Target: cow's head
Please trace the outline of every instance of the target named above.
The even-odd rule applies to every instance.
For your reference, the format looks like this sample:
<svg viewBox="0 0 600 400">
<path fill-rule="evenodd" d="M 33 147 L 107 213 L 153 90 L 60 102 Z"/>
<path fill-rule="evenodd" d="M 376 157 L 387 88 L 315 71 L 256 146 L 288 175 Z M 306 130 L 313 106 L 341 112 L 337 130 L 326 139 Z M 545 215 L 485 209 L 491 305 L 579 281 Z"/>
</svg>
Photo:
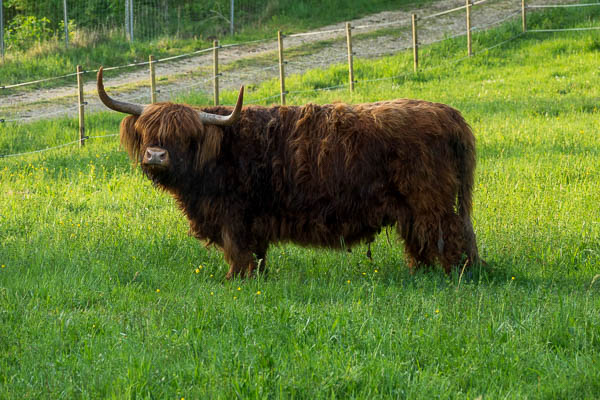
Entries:
<svg viewBox="0 0 600 400">
<path fill-rule="evenodd" d="M 223 135 L 222 127 L 234 124 L 240 119 L 243 100 L 243 86 L 241 87 L 236 105 L 231 114 L 227 116 L 207 113 L 183 104 L 175 104 L 171 102 L 142 105 L 118 101 L 109 97 L 104 88 L 101 67 L 98 72 L 97 81 L 98 94 L 102 102 L 109 108 L 129 115 L 122 120 L 120 128 L 120 142 L 134 162 L 139 162 L 144 173 L 156 183 L 167 187 L 176 183 L 179 177 L 190 176 L 192 171 L 197 171 L 218 156 Z"/>
</svg>

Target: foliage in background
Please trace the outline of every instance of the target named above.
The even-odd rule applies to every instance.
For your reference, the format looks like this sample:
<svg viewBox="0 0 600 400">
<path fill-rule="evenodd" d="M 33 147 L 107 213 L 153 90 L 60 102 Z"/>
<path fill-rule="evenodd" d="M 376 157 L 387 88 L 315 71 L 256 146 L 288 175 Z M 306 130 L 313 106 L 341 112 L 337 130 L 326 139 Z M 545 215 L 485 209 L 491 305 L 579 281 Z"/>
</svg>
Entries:
<svg viewBox="0 0 600 400">
<path fill-rule="evenodd" d="M 5 32 L 5 45 L 7 50 L 24 50 L 30 47 L 34 44 L 49 40 L 53 37 L 53 31 L 49 26 L 51 21 L 45 17 L 39 18 L 32 16 L 17 15 L 10 23 Z"/>
</svg>

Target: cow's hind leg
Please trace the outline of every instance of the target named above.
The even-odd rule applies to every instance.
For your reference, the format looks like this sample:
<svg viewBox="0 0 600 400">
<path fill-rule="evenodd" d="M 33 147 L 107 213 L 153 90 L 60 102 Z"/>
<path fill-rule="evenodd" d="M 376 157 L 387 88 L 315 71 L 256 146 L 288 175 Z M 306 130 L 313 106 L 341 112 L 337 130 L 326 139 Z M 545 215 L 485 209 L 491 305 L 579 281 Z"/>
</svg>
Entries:
<svg viewBox="0 0 600 400">
<path fill-rule="evenodd" d="M 413 271 L 424 266 L 433 266 L 437 260 L 448 274 L 452 268 L 460 263 L 463 247 L 463 228 L 459 216 L 452 211 L 438 214 L 413 214 L 404 224 L 399 226 L 399 231 L 405 243 L 409 268 Z"/>
<path fill-rule="evenodd" d="M 397 227 L 397 231 L 404 241 L 406 258 L 408 266 L 411 272 L 416 272 L 414 271 L 429 263 L 422 251 L 422 248 L 418 239 L 414 234 L 414 228 L 413 221 L 407 219 L 398 223 Z"/>
<path fill-rule="evenodd" d="M 470 216 L 465 216 L 467 217 L 463 217 L 463 224 L 465 243 L 465 252 L 467 256 L 468 265 L 475 265 L 479 264 L 486 265 L 486 262 L 482 259 L 479 256 L 475 234 Z"/>
<path fill-rule="evenodd" d="M 400 214 L 397 219 L 397 231 L 399 235 L 403 240 L 405 245 L 405 250 L 407 263 L 412 273 L 426 265 L 432 265 L 435 260 L 434 255 L 428 253 L 426 250 L 428 250 L 418 232 L 415 225 L 416 220 L 414 215 L 407 208 L 405 212 Z"/>
<path fill-rule="evenodd" d="M 465 244 L 463 226 L 461 219 L 454 211 L 448 211 L 439 222 L 438 235 L 438 258 L 441 265 L 444 269 L 446 273 L 450 273 L 453 267 L 459 266 L 462 261 L 462 257 L 465 250 Z"/>
</svg>

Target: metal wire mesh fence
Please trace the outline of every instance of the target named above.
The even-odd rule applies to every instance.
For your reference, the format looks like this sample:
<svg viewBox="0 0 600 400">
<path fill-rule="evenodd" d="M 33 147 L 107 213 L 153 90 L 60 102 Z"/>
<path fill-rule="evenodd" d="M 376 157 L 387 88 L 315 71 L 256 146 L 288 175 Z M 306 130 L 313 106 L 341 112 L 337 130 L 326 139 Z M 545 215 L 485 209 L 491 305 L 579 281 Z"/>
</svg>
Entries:
<svg viewBox="0 0 600 400">
<path fill-rule="evenodd" d="M 257 23 L 274 11 L 269 5 L 274 2 L 258 2 L 250 0 L 208 0 L 202 1 L 184 0 L 76 0 L 1 0 L 4 18 L 6 48 L 15 47 L 24 48 L 36 41 L 64 35 L 65 20 L 70 34 L 74 35 L 78 30 L 103 33 L 117 31 L 130 38 L 148 39 L 163 35 L 192 36 L 202 34 L 230 33 L 232 22 L 240 27 L 248 24 Z"/>
</svg>

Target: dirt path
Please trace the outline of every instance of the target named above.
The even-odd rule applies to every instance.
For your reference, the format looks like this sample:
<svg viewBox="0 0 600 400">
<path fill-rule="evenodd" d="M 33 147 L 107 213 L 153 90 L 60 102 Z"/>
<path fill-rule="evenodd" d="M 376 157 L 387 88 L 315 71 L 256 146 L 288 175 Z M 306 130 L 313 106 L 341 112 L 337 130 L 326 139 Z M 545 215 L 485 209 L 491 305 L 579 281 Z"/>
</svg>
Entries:
<svg viewBox="0 0 600 400">
<path fill-rule="evenodd" d="M 370 58 L 393 53 L 411 46 L 410 19 L 412 12 L 421 18 L 464 5 L 462 0 L 438 0 L 422 8 L 417 8 L 406 11 L 386 11 L 351 21 L 353 28 L 353 50 L 357 57 Z M 70 114 L 77 115 L 75 86 L 63 87 L 23 92 L 0 98 L 0 118 L 28 121 Z M 260 57 L 256 62 L 249 62 L 244 66 L 223 74 L 219 84 L 222 89 L 238 88 L 242 84 L 255 84 L 278 76 L 277 59 L 277 41 L 273 40 L 219 49 L 219 64 L 224 67 L 235 61 Z M 191 90 L 203 90 L 212 93 L 212 81 L 207 70 L 212 64 L 212 52 L 156 64 L 157 83 L 159 88 L 158 101 L 164 101 L 179 93 Z M 346 23 L 337 23 L 312 32 L 322 33 L 298 36 L 291 35 L 284 39 L 284 48 L 289 49 L 328 40 L 333 42 L 298 60 L 291 60 L 286 67 L 286 75 L 300 73 L 313 68 L 320 68 L 346 60 L 346 48 L 344 28 Z M 465 9 L 441 16 L 420 20 L 418 24 L 419 43 L 423 45 L 464 33 L 466 29 Z M 118 98 L 143 103 L 149 102 L 148 71 L 144 68 L 139 70 L 123 69 L 119 76 L 106 79 L 107 88 L 120 91 Z M 520 0 L 491 0 L 486 3 L 473 7 L 471 13 L 473 30 L 485 29 L 507 18 L 519 18 Z M 88 103 L 87 110 L 103 109 L 95 93 L 95 81 L 90 77 L 84 87 Z M 383 29 L 381 36 L 359 35 Z M 537 0 L 536 4 L 553 3 L 557 0 Z M 251 90 L 245 98 L 252 102 Z M 574 2 L 574 0 L 561 0 L 560 2 Z M 135 87 L 128 91 L 124 86 Z"/>
</svg>

